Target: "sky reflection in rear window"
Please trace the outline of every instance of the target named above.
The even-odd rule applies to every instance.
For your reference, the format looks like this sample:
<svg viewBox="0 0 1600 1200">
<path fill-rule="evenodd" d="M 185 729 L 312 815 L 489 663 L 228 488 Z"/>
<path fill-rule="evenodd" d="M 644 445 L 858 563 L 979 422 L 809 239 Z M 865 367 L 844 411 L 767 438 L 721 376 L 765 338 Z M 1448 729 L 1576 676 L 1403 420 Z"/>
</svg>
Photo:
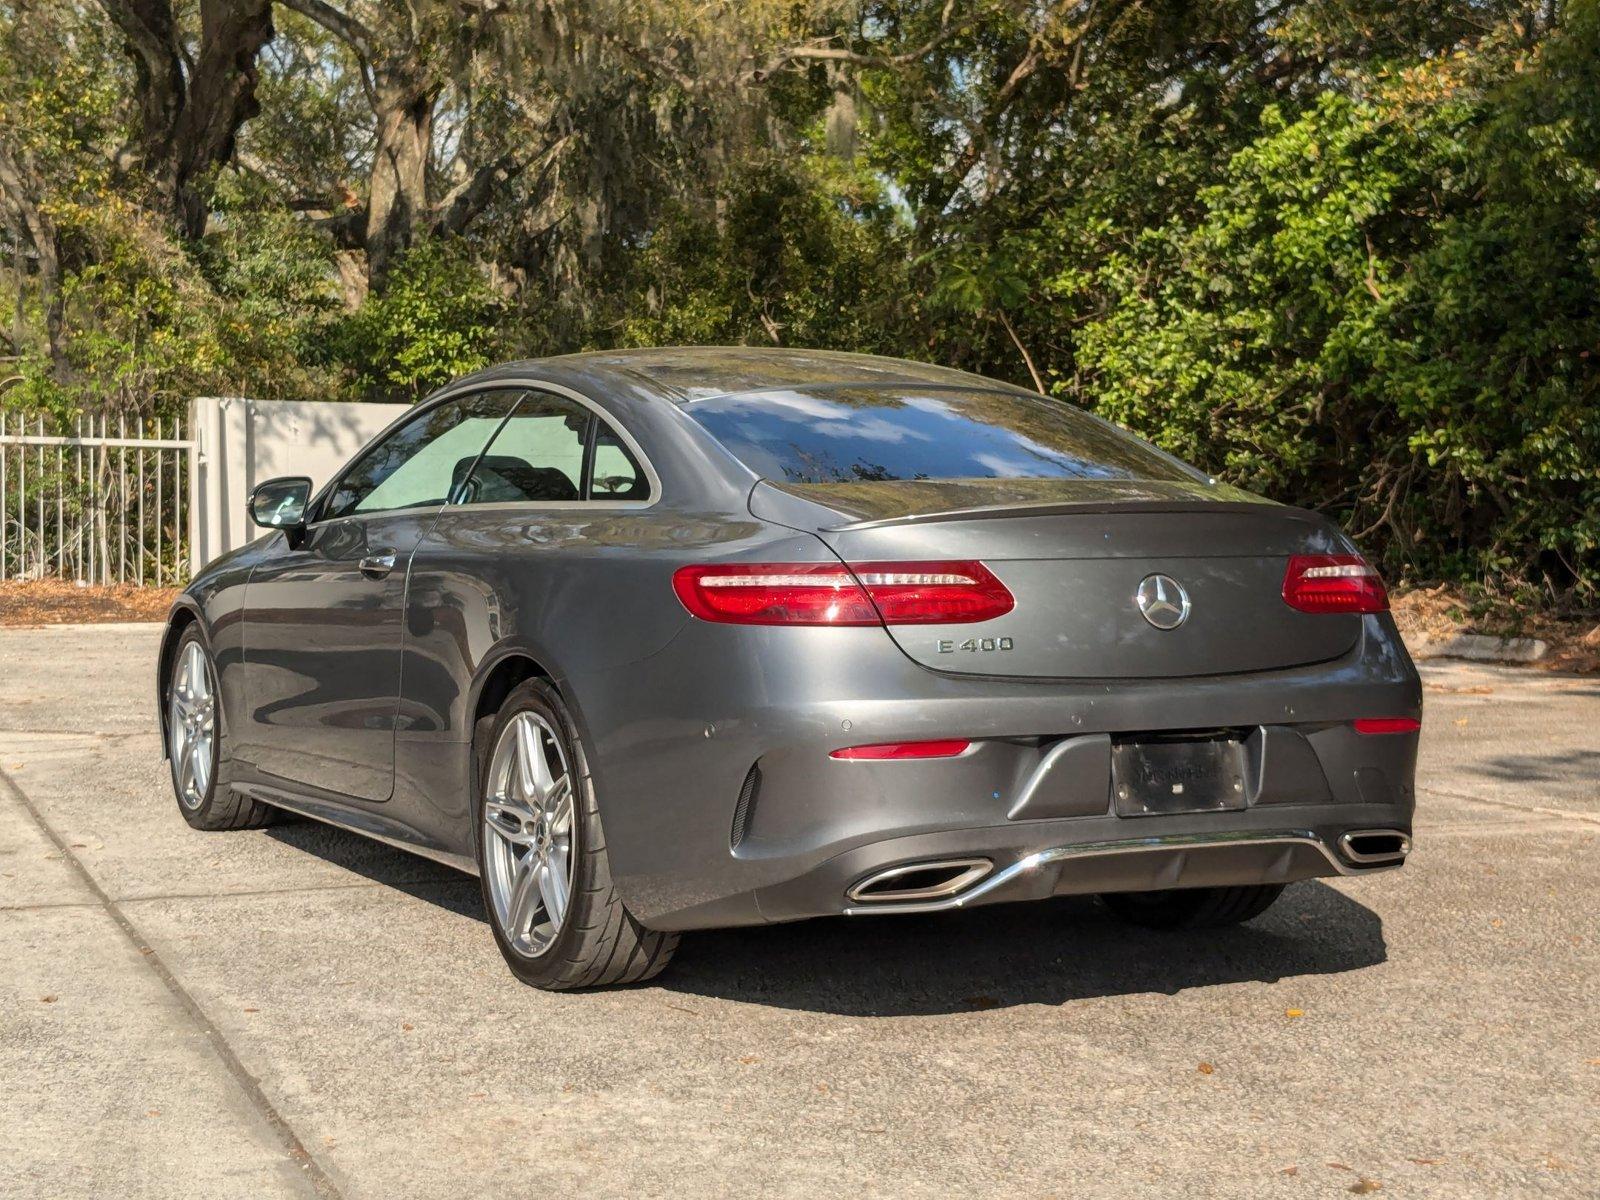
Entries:
<svg viewBox="0 0 1600 1200">
<path fill-rule="evenodd" d="M 775 391 L 694 401 L 684 410 L 745 464 L 764 478 L 795 483 L 836 483 L 856 481 L 1047 478 L 1080 479 L 1189 480 L 1196 477 L 1142 442 L 1064 403 L 1001 392 L 924 388 L 846 388 Z"/>
</svg>

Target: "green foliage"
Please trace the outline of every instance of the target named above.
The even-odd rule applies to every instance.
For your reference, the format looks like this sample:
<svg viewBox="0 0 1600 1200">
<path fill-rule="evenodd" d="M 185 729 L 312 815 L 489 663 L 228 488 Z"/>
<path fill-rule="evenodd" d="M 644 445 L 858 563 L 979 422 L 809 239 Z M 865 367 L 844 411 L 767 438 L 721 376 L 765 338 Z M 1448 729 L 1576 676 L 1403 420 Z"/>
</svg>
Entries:
<svg viewBox="0 0 1600 1200">
<path fill-rule="evenodd" d="M 625 345 L 696 344 L 778 344 L 892 353 L 904 345 L 904 262 L 894 221 L 875 182 L 816 159 L 795 165 L 771 159 L 750 164 L 734 174 L 713 212 L 677 205 L 638 255 L 631 273 L 632 288 L 617 322 L 617 341 Z"/>
<path fill-rule="evenodd" d="M 1201 192 L 1199 217 L 1146 231 L 1089 277 L 1067 274 L 1057 282 L 1064 299 L 1109 298 L 1105 315 L 1086 324 L 1076 343 L 1080 374 L 1066 390 L 1235 482 L 1287 500 L 1320 502 L 1384 554 L 1392 569 L 1592 592 L 1600 585 L 1600 391 L 1592 357 L 1599 350 L 1600 164 L 1595 155 L 1594 21 L 1577 24 L 1525 73 L 1512 69 L 1502 81 L 1465 79 L 1449 60 L 1398 74 L 1366 101 L 1328 92 L 1297 118 L 1269 108 L 1259 137 L 1229 160 L 1223 181 Z"/>
<path fill-rule="evenodd" d="M 806 345 L 926 358 L 1049 389 L 1125 423 L 1230 481 L 1341 519 L 1394 573 L 1471 582 L 1485 592 L 1594 604 L 1600 582 L 1600 0 L 1528 6 L 1524 0 L 1288 0 L 1269 9 L 1251 0 L 1042 5 L 1010 0 L 661 0 L 497 7 L 481 20 L 447 4 L 383 5 L 375 50 L 278 6 L 277 37 L 258 58 L 260 114 L 243 124 L 234 161 L 205 181 L 213 209 L 203 237 L 184 241 L 165 222 L 127 148 L 139 144 L 138 75 L 99 3 L 0 3 L 0 145 L 29 167 L 34 205 L 59 231 L 65 371 L 48 356 L 46 283 L 24 254 L 0 258 L 0 297 L 23 313 L 0 383 L 0 402 L 171 414 L 195 395 L 408 399 L 496 359 L 616 345 L 727 343 Z M 397 259 L 368 295 L 368 211 L 381 131 L 420 112 L 433 132 Z M 9 246 L 18 203 L 0 187 L 0 243 Z M 383 89 L 410 97 L 378 120 Z M 192 40 L 197 10 L 176 7 Z"/>
<path fill-rule="evenodd" d="M 423 240 L 414 245 L 396 265 L 384 293 L 372 296 L 343 323 L 333 339 L 337 356 L 362 394 L 374 398 L 415 399 L 456 377 L 484 367 L 505 353 L 504 302 L 489 286 L 464 243 Z"/>
</svg>

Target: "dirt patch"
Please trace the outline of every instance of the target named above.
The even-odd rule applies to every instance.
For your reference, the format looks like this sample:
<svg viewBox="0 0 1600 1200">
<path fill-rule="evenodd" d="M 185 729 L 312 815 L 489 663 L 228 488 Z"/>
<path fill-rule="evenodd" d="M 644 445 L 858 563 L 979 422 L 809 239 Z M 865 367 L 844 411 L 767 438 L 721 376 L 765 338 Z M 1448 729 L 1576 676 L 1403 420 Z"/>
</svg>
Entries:
<svg viewBox="0 0 1600 1200">
<path fill-rule="evenodd" d="M 84 586 L 57 580 L 0 581 L 0 626 L 27 626 L 164 620 L 179 589 L 143 587 L 132 585 Z"/>
<path fill-rule="evenodd" d="M 1421 636 L 1441 641 L 1458 634 L 1480 634 L 1493 637 L 1533 637 L 1545 641 L 1550 648 L 1545 657 L 1530 665 L 1543 669 L 1573 672 L 1600 672 L 1600 613 L 1561 614 L 1478 605 L 1450 585 L 1440 585 L 1391 594 L 1392 611 L 1402 635 L 1409 639 Z"/>
</svg>

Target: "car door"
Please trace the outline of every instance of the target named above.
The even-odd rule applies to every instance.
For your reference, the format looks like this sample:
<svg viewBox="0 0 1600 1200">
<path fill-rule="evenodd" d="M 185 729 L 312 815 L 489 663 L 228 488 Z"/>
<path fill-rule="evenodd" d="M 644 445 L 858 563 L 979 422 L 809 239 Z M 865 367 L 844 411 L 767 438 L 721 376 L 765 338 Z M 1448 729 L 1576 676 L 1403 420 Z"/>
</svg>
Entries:
<svg viewBox="0 0 1600 1200">
<path fill-rule="evenodd" d="M 577 604 L 580 616 L 573 621 L 573 598 L 592 590 L 587 564 L 608 556 L 627 575 L 615 551 L 650 536 L 644 526 L 655 490 L 641 453 L 589 405 L 568 396 L 533 387 L 491 442 L 456 499 L 440 515 L 414 553 L 408 597 L 398 741 L 399 796 L 417 806 L 403 818 L 418 829 L 437 830 L 442 841 L 461 828 L 466 798 L 460 786 L 463 755 L 472 733 L 466 710 L 467 684 L 488 653 L 509 636 L 529 647 L 572 639 L 589 643 L 605 638 L 613 607 L 604 589 Z M 554 629 L 547 614 L 561 607 L 569 623 Z"/>
<path fill-rule="evenodd" d="M 486 445 L 514 406 L 519 392 L 499 390 L 469 394 L 430 405 L 368 447 L 323 494 L 302 536 L 254 568 L 245 591 L 243 655 L 247 719 L 237 734 L 238 756 L 266 775 L 368 801 L 387 801 L 394 783 L 394 739 L 408 570 L 411 555 L 454 489 L 463 485 Z"/>
</svg>

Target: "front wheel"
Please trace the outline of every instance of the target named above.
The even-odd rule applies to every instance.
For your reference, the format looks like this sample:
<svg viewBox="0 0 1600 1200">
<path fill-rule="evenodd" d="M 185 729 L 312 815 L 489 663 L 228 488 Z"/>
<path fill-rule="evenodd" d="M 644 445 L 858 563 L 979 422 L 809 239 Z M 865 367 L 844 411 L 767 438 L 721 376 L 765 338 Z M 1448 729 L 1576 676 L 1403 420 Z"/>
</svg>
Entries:
<svg viewBox="0 0 1600 1200">
<path fill-rule="evenodd" d="M 587 761 L 566 707 L 555 689 L 537 678 L 523 683 L 508 696 L 484 744 L 485 754 L 476 787 L 475 842 L 484 903 L 495 940 L 512 971 L 524 982 L 550 991 L 638 982 L 652 977 L 666 966 L 678 944 L 678 935 L 644 928 L 624 907 L 613 885 Z"/>
<path fill-rule="evenodd" d="M 279 817 L 275 809 L 235 793 L 230 787 L 218 785 L 218 774 L 224 759 L 224 731 L 215 666 L 211 655 L 198 629 L 192 626 L 182 635 L 175 652 L 166 690 L 166 745 L 174 790 L 182 816 L 191 827 L 207 831 L 255 828 L 273 823 Z"/>
<path fill-rule="evenodd" d="M 1260 916 L 1283 892 L 1284 884 L 1185 889 L 1104 894 L 1099 898 L 1114 915 L 1127 922 L 1148 928 L 1164 930 L 1190 930 L 1233 926 Z"/>
</svg>

